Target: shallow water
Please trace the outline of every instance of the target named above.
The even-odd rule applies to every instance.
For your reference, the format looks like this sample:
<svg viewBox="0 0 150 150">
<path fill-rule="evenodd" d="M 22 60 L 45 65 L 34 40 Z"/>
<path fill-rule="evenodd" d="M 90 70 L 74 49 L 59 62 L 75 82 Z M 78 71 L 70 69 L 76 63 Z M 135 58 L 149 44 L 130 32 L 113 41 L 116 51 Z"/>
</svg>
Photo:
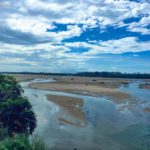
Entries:
<svg viewBox="0 0 150 150">
<path fill-rule="evenodd" d="M 27 82 L 21 83 L 24 88 L 24 95 L 28 97 L 33 106 L 34 111 L 37 115 L 38 125 L 36 129 L 34 134 L 39 136 L 49 145 L 50 149 L 61 150 L 71 150 L 75 149 L 82 150 L 150 150 L 150 114 L 141 111 L 145 104 L 148 105 L 150 101 L 150 91 L 138 88 L 138 82 L 129 84 L 129 87 L 120 87 L 119 90 L 132 94 L 134 98 L 135 98 L 139 101 L 145 100 L 147 102 L 144 104 L 140 104 L 134 105 L 134 109 L 130 109 L 118 110 L 118 105 L 115 104 L 107 99 L 107 97 L 97 97 L 85 96 L 73 94 L 51 91 L 33 89 L 27 88 L 27 85 L 32 82 L 38 82 L 34 80 L 34 81 Z M 87 124 L 83 127 L 79 128 L 73 126 L 67 125 L 58 124 L 56 119 L 58 112 L 64 113 L 57 105 L 47 100 L 45 94 L 52 94 L 70 96 L 81 98 L 84 100 L 83 110 L 86 115 Z M 37 81 L 44 82 L 53 82 L 53 80 L 47 80 L 41 79 Z"/>
</svg>

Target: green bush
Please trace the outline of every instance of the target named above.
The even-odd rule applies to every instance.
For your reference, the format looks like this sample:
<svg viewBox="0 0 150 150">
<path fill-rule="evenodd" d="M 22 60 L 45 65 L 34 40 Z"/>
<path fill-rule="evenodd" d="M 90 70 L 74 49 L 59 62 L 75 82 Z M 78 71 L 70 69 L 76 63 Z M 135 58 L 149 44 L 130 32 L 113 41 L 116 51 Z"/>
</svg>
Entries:
<svg viewBox="0 0 150 150">
<path fill-rule="evenodd" d="M 4 140 L 0 142 L 0 150 L 32 150 L 32 149 L 27 136 L 23 135 L 16 135 L 12 138 L 7 138 Z"/>
</svg>

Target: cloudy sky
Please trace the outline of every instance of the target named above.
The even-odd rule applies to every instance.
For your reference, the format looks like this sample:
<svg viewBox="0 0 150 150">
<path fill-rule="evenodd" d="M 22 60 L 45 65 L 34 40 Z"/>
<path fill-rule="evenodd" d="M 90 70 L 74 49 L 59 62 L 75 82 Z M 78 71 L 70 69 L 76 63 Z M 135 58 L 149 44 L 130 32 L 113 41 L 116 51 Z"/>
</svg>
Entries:
<svg viewBox="0 0 150 150">
<path fill-rule="evenodd" d="M 133 72 L 145 72 L 150 73 L 150 0 L 0 0 L 0 71 L 30 71 L 37 72 L 41 71 L 46 72 L 68 72 L 91 71 L 110 71 Z"/>
</svg>

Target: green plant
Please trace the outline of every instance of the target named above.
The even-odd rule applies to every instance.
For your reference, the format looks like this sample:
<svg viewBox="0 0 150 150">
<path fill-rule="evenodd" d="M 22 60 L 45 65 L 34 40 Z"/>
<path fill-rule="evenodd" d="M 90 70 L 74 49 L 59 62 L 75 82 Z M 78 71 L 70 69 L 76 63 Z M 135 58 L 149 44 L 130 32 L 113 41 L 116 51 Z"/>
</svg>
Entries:
<svg viewBox="0 0 150 150">
<path fill-rule="evenodd" d="M 0 128 L 5 128 L 8 130 L 8 134 L 12 137 L 14 133 L 23 133 L 32 134 L 36 126 L 36 118 L 34 112 L 32 111 L 32 107 L 27 98 L 22 97 L 22 93 L 23 91 L 18 82 L 12 77 L 8 76 L 0 75 Z"/>
<path fill-rule="evenodd" d="M 10 99 L 0 103 L 0 117 L 1 127 L 9 129 L 8 130 L 9 135 L 11 135 L 15 132 L 16 133 L 25 133 L 32 134 L 33 131 L 36 126 L 36 121 L 34 112 L 32 111 L 32 107 L 31 105 L 26 98 L 21 98 L 14 100 L 10 100 Z"/>
<path fill-rule="evenodd" d="M 16 135 L 12 138 L 9 138 L 11 137 L 4 139 L 6 140 L 1 141 L 0 144 L 0 150 L 32 150 L 32 149 L 27 136 L 23 135 Z"/>
<path fill-rule="evenodd" d="M 0 128 L 0 141 L 4 139 L 8 136 L 8 130 L 5 128 Z"/>
<path fill-rule="evenodd" d="M 3 101 L 7 99 L 15 99 L 21 97 L 21 95 L 23 92 L 23 90 L 19 84 L 16 80 L 16 79 L 10 76 L 0 75 L 0 101 Z"/>
<path fill-rule="evenodd" d="M 34 137 L 32 140 L 31 145 L 32 146 L 32 150 L 48 150 L 48 147 L 47 146 L 41 138 Z"/>
</svg>

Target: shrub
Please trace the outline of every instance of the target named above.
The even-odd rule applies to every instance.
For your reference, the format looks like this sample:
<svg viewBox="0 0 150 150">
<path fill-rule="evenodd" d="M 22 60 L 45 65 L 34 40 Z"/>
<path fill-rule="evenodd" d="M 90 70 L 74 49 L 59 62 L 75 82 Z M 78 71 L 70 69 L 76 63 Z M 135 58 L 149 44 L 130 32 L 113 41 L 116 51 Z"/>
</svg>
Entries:
<svg viewBox="0 0 150 150">
<path fill-rule="evenodd" d="M 24 135 L 16 135 L 12 138 L 7 138 L 4 140 L 0 142 L 0 150 L 32 150 L 32 149 L 29 142 L 28 137 Z"/>
</svg>

